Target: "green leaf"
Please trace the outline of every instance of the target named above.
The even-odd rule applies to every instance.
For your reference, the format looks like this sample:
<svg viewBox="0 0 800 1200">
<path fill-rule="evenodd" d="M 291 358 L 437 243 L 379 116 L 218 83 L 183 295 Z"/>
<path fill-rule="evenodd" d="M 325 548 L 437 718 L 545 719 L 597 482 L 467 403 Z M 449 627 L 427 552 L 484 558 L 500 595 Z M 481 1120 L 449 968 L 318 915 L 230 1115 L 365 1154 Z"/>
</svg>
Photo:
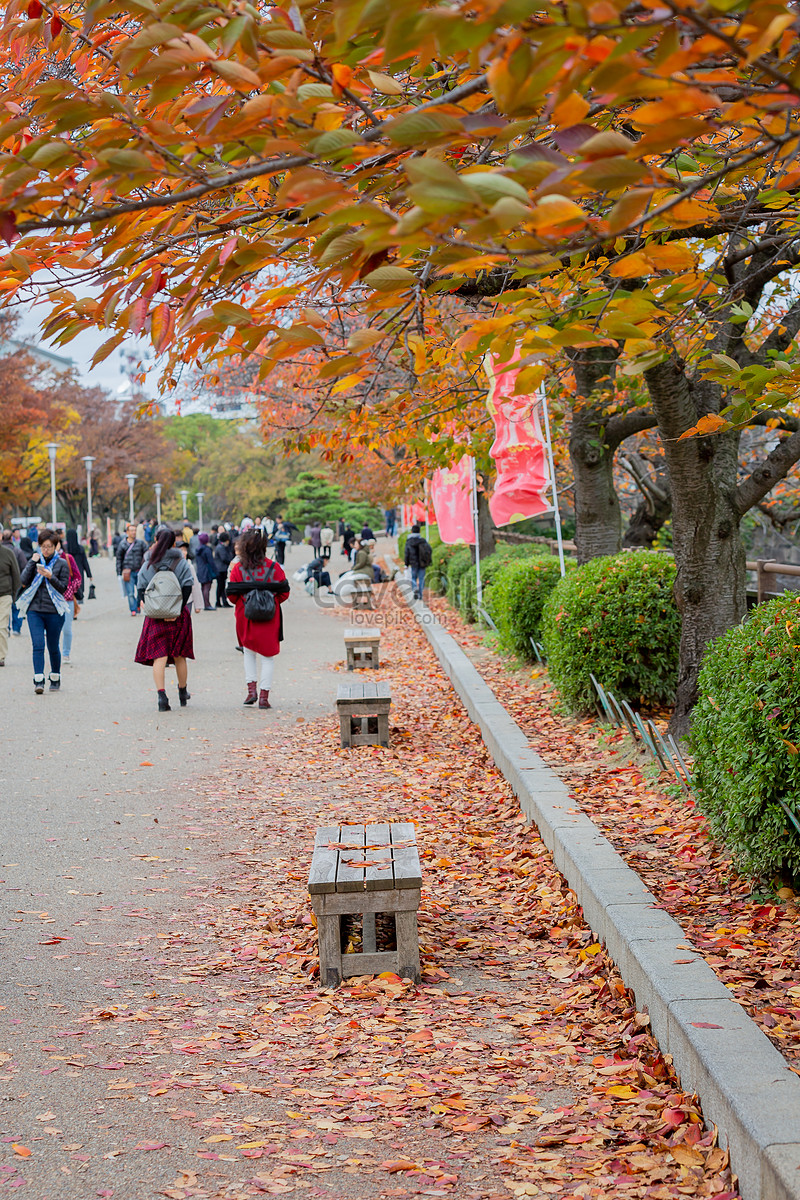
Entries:
<svg viewBox="0 0 800 1200">
<path fill-rule="evenodd" d="M 375 290 L 386 292 L 404 290 L 418 283 L 417 276 L 408 269 L 394 266 L 381 266 L 367 275 L 363 282 Z"/>
</svg>

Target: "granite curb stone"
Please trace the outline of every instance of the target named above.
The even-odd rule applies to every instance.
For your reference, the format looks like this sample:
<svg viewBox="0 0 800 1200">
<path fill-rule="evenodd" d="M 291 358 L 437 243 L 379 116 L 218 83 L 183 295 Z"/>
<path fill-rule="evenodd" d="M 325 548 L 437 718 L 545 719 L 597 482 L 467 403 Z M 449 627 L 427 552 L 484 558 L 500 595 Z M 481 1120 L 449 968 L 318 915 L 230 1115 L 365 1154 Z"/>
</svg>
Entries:
<svg viewBox="0 0 800 1200">
<path fill-rule="evenodd" d="M 565 785 L 531 748 L 524 733 L 495 696 L 463 650 L 420 600 L 408 603 L 498 767 L 514 789 L 524 814 L 536 825 L 558 868 L 576 894 L 588 925 L 607 948 L 640 1007 L 649 1013 L 652 1029 L 663 1051 L 670 1054 L 685 1090 L 699 1094 L 706 1119 L 717 1126 L 721 1144 L 728 1146 L 743 1200 L 800 1200 L 800 1079 L 691 944 L 680 925 L 656 904 L 656 899 L 602 833 L 571 798 Z"/>
</svg>

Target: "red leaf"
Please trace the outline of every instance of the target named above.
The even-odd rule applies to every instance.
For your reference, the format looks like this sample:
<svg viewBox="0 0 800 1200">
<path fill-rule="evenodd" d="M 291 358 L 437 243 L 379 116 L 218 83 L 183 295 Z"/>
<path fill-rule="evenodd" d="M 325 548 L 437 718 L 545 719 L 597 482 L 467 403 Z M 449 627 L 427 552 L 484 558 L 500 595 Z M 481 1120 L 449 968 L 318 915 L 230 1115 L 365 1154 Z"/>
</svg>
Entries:
<svg viewBox="0 0 800 1200">
<path fill-rule="evenodd" d="M 723 1026 L 716 1024 L 704 1022 L 690 1022 L 694 1027 L 704 1029 L 720 1029 L 724 1028 Z"/>
<path fill-rule="evenodd" d="M 30 0 L 27 9 L 27 14 L 30 19 L 35 19 L 41 16 L 43 12 L 43 7 L 39 0 Z"/>
<path fill-rule="evenodd" d="M 51 19 L 50 24 L 50 30 L 52 38 L 56 38 L 60 33 L 64 27 L 63 22 L 57 14 L 54 14 Z"/>
<path fill-rule="evenodd" d="M 134 1148 L 138 1150 L 149 1151 L 159 1150 L 168 1147 L 167 1143 L 159 1142 L 161 1143 L 151 1142 L 146 1142 L 136 1145 Z"/>
<path fill-rule="evenodd" d="M 8 211 L 0 214 L 0 237 L 7 245 L 11 246 L 18 236 L 16 225 L 16 214 L 12 211 Z"/>
</svg>

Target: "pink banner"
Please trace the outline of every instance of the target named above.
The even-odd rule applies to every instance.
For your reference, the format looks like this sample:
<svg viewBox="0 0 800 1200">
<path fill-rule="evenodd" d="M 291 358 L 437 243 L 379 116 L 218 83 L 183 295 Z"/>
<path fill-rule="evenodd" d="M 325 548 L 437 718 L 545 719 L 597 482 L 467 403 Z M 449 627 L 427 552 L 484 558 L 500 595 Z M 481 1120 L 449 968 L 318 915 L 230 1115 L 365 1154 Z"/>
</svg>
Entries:
<svg viewBox="0 0 800 1200">
<path fill-rule="evenodd" d="M 489 506 L 495 525 L 502 526 L 550 511 L 553 506 L 543 495 L 551 485 L 546 446 L 539 415 L 540 402 L 537 397 L 515 395 L 514 391 L 518 370 L 516 364 L 520 358 L 518 349 L 510 362 L 499 363 L 494 355 L 487 354 L 484 363 L 490 383 L 487 406 L 495 424 L 496 436 L 490 452 L 496 463 L 497 479 Z"/>
<path fill-rule="evenodd" d="M 440 538 L 444 543 L 451 544 L 459 542 L 474 544 L 474 524 L 472 508 L 472 481 L 471 477 L 472 457 L 466 454 L 455 466 L 449 469 L 438 469 L 433 476 L 429 487 Z"/>
<path fill-rule="evenodd" d="M 427 521 L 433 522 L 435 518 L 433 511 L 426 509 L 425 503 L 419 502 L 402 504 L 402 521 L 404 527 L 408 527 L 415 523 L 422 525 Z"/>
</svg>

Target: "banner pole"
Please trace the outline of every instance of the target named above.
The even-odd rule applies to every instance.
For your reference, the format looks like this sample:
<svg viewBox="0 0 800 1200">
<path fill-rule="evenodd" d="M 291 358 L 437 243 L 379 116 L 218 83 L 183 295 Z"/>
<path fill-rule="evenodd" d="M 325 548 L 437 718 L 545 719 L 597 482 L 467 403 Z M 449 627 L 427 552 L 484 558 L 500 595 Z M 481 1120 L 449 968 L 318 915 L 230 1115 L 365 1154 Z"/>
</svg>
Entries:
<svg viewBox="0 0 800 1200">
<path fill-rule="evenodd" d="M 471 472 L 475 549 L 476 585 L 477 605 L 482 608 L 483 600 L 480 555 L 479 528 L 479 511 L 477 481 L 476 465 L 474 455 L 471 460 Z"/>
<path fill-rule="evenodd" d="M 425 517 L 425 536 L 426 540 L 429 540 L 429 483 L 427 476 L 424 480 L 424 491 Z"/>
<path fill-rule="evenodd" d="M 549 462 L 551 474 L 554 516 L 561 576 L 565 577 L 565 564 L 562 533 L 555 468 L 552 445 L 548 407 L 545 389 L 541 388 L 541 393 Z"/>
</svg>

